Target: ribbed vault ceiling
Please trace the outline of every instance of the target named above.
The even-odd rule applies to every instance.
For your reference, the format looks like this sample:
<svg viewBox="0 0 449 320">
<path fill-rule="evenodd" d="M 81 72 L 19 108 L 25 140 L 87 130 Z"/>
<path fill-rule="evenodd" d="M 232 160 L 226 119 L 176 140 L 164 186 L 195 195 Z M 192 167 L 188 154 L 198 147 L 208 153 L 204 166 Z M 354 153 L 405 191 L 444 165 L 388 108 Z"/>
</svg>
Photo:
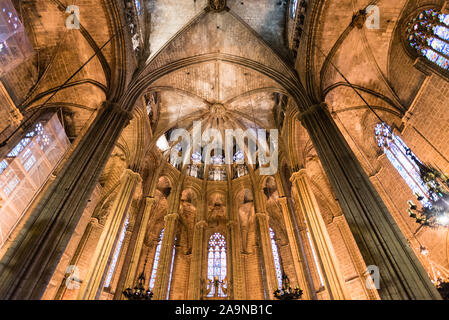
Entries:
<svg viewBox="0 0 449 320">
<path fill-rule="evenodd" d="M 285 1 L 227 1 L 230 11 L 218 13 L 203 11 L 208 1 L 198 1 L 178 7 L 174 1 L 156 1 L 151 1 L 153 31 L 151 43 L 152 54 L 144 74 L 184 60 L 216 54 L 218 58 L 205 62 L 198 59 L 198 63 L 192 63 L 162 77 L 146 89 L 148 93 L 158 92 L 158 109 L 159 118 L 154 132 L 156 139 L 173 128 L 193 129 L 193 121 L 201 121 L 203 130 L 210 128 L 222 130 L 256 128 L 275 129 L 276 125 L 273 116 L 273 109 L 279 102 L 279 95 L 285 92 L 279 84 L 268 76 L 240 64 L 221 60 L 218 55 L 225 55 L 229 57 L 240 57 L 260 64 L 294 78 L 286 58 L 283 33 L 285 24 L 286 8 Z"/>
</svg>

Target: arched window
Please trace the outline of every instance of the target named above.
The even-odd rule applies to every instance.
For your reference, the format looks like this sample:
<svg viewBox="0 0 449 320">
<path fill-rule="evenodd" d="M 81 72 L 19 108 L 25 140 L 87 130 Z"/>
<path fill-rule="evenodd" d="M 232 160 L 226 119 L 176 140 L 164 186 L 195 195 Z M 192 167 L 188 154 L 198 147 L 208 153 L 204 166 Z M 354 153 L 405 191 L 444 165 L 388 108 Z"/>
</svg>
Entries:
<svg viewBox="0 0 449 320">
<path fill-rule="evenodd" d="M 296 17 L 296 13 L 298 4 L 298 0 L 291 0 L 290 3 L 290 15 L 291 19 L 295 19 Z"/>
<path fill-rule="evenodd" d="M 271 243 L 274 260 L 278 284 L 278 288 L 281 289 L 282 287 L 282 282 L 283 274 L 281 266 L 279 253 L 275 238 L 275 234 L 271 227 L 270 229 L 270 233 Z"/>
<path fill-rule="evenodd" d="M 162 244 L 165 229 L 162 229 L 162 230 L 159 237 L 158 243 L 156 247 L 155 254 L 153 262 L 153 266 L 149 284 L 149 289 L 151 290 L 154 288 L 157 272 L 160 255 Z M 173 248 L 173 253 L 172 257 L 168 288 L 167 293 L 167 299 L 169 299 L 171 284 L 173 269 L 175 253 L 175 245 Z M 176 238 L 175 241 L 176 243 Z"/>
<path fill-rule="evenodd" d="M 422 55 L 435 64 L 444 69 L 449 70 L 449 14 L 444 14 L 433 9 L 429 9 L 422 12 L 409 23 L 407 30 L 409 43 L 414 48 Z"/>
<path fill-rule="evenodd" d="M 177 238 L 175 238 L 175 245 L 173 247 L 172 257 L 170 273 L 169 278 L 169 282 L 168 286 L 167 295 L 166 299 L 169 300 L 170 296 L 171 285 L 172 281 L 173 270 L 174 266 L 174 262 L 176 251 L 176 244 Z"/>
<path fill-rule="evenodd" d="M 0 248 L 16 227 L 23 215 L 27 210 L 30 203 L 46 183 L 54 169 L 60 162 L 70 145 L 70 142 L 56 114 L 44 114 L 33 127 L 23 133 L 21 140 L 14 145 L 9 147 L 4 158 L 0 158 Z"/>
<path fill-rule="evenodd" d="M 210 237 L 208 249 L 208 272 L 207 276 L 208 280 L 214 281 L 214 277 L 218 277 L 219 280 L 222 281 L 227 277 L 227 269 L 226 246 L 226 241 L 224 236 L 219 233 L 215 233 Z M 212 285 L 212 289 L 208 296 L 209 297 L 213 297 L 215 293 L 215 289 Z M 218 295 L 219 297 L 223 297 L 227 296 L 222 292 L 219 292 Z"/>
<path fill-rule="evenodd" d="M 118 260 L 121 249 L 124 239 L 129 222 L 129 216 L 127 216 L 126 220 L 122 229 L 113 257 L 107 276 L 104 287 L 106 288 L 110 287 L 111 283 L 112 277 L 114 273 Z"/>
<path fill-rule="evenodd" d="M 138 15 L 141 15 L 142 9 L 141 5 L 140 0 L 134 0 L 136 9 Z"/>
<path fill-rule="evenodd" d="M 161 233 L 160 233 L 158 245 L 157 245 L 153 262 L 153 266 L 149 284 L 149 288 L 151 291 L 154 287 L 156 276 L 157 270 L 160 254 L 162 243 L 164 233 L 164 229 L 162 229 Z"/>
<path fill-rule="evenodd" d="M 418 159 L 410 150 L 400 137 L 394 134 L 393 133 L 389 126 L 384 123 L 377 125 L 375 131 L 377 141 L 380 148 L 382 148 L 389 160 L 395 168 L 411 189 L 415 195 L 419 195 L 423 198 L 422 202 L 424 206 L 430 206 L 428 195 L 428 189 L 421 179 L 420 174 L 420 170 L 417 164 L 412 160 L 412 156 L 414 156 Z"/>
</svg>

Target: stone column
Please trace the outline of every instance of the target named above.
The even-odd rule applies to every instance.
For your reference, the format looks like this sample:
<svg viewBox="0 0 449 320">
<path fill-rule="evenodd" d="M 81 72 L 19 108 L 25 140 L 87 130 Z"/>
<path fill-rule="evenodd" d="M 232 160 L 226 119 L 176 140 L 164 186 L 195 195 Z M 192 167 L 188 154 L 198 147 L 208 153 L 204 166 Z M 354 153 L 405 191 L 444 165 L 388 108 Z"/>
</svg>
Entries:
<svg viewBox="0 0 449 320">
<path fill-rule="evenodd" d="M 266 213 L 256 213 L 256 217 L 259 235 L 260 242 L 260 246 L 262 251 L 264 271 L 264 275 L 266 287 L 266 299 L 275 299 L 273 294 L 276 289 L 278 289 L 278 285 L 275 268 L 273 252 L 272 251 L 271 238 L 269 229 L 268 216 Z"/>
<path fill-rule="evenodd" d="M 115 300 L 126 299 L 122 292 L 127 288 L 132 288 L 136 285 L 137 278 L 141 271 L 136 269 L 140 266 L 139 265 L 143 245 L 148 225 L 152 212 L 151 210 L 155 200 L 155 194 L 160 175 L 164 167 L 165 161 L 161 161 L 154 171 L 148 187 L 144 192 L 149 195 L 143 198 L 141 204 L 138 216 L 137 215 L 135 226 L 135 231 L 132 236 L 128 250 L 125 258 L 124 265 L 122 269 L 122 273 L 119 279 L 114 297 Z M 148 279 L 151 275 L 146 275 Z"/>
<path fill-rule="evenodd" d="M 329 113 L 325 104 L 320 104 L 311 107 L 299 116 L 304 126 L 307 130 L 318 154 L 352 232 L 367 265 L 373 265 L 379 268 L 381 282 L 379 292 L 381 299 L 401 300 L 416 299 L 442 299 L 404 237 L 396 223 L 375 189 Z"/>
<path fill-rule="evenodd" d="M 117 243 L 118 237 L 123 227 L 128 211 L 133 199 L 135 190 L 137 186 L 141 181 L 140 175 L 128 169 L 124 171 L 121 179 L 121 183 L 116 198 L 106 221 L 105 226 L 93 256 L 90 263 L 90 267 L 87 275 L 82 285 L 78 298 L 82 300 L 94 300 L 98 298 L 101 293 L 106 272 Z"/>
<path fill-rule="evenodd" d="M 89 128 L 80 142 L 75 146 L 73 151 L 58 172 L 54 181 L 44 192 L 39 202 L 27 221 L 21 232 L 14 241 L 0 262 L 0 300 L 17 299 L 40 299 L 76 227 L 94 187 L 115 144 L 123 129 L 129 122 L 131 116 L 130 112 L 122 110 L 118 104 L 107 102 Z"/>
<path fill-rule="evenodd" d="M 167 214 L 164 218 L 165 222 L 164 233 L 161 248 L 155 283 L 153 290 L 154 295 L 153 298 L 155 300 L 166 300 L 169 283 L 173 253 L 173 249 L 175 244 L 175 237 L 176 233 L 177 221 L 179 216 L 176 212 L 171 214 Z"/>
<path fill-rule="evenodd" d="M 347 223 L 343 215 L 340 214 L 334 218 L 334 222 L 339 230 L 345 245 L 350 256 L 356 271 L 358 275 L 367 299 L 372 300 L 378 300 L 380 299 L 377 291 L 374 287 L 373 283 L 369 284 L 372 286 L 367 286 L 366 284 L 369 277 L 367 273 L 367 269 L 362 257 L 356 244 L 352 236 L 351 232 Z"/>
<path fill-rule="evenodd" d="M 297 201 L 305 219 L 314 245 L 316 249 L 319 262 L 324 275 L 323 276 L 331 300 L 342 300 L 349 299 L 349 296 L 346 292 L 344 283 L 333 246 L 329 237 L 325 223 L 323 219 L 316 200 L 308 181 L 305 170 L 303 169 L 298 172 L 293 174 L 292 181 L 296 186 L 298 198 Z"/>
<path fill-rule="evenodd" d="M 115 300 L 121 299 L 125 299 L 122 293 L 122 288 L 132 288 L 135 286 L 136 276 L 138 274 L 138 270 L 137 270 L 141 253 L 146 232 L 151 214 L 151 210 L 155 199 L 151 197 L 146 197 L 144 200 L 144 207 L 143 212 L 137 233 L 137 236 L 133 245 L 130 249 L 130 259 L 125 260 L 127 264 L 126 268 L 124 267 L 126 271 L 124 284 L 122 286 L 120 279 L 114 297 Z"/>
<path fill-rule="evenodd" d="M 195 225 L 192 247 L 192 252 L 190 270 L 189 280 L 188 297 L 189 300 L 201 300 L 201 287 L 202 267 L 204 247 L 206 243 L 204 238 L 205 232 L 205 228 L 207 227 L 207 223 L 204 219 Z"/>
<path fill-rule="evenodd" d="M 75 253 L 70 261 L 70 265 L 74 266 L 78 266 L 79 262 L 87 255 L 85 251 L 89 244 L 97 242 L 102 232 L 103 228 L 96 218 L 92 218 L 85 230 L 79 243 Z M 76 299 L 77 295 L 80 288 L 79 282 L 72 286 L 70 290 L 68 290 L 67 281 L 68 277 L 73 275 L 70 273 L 66 273 L 64 278 L 61 283 L 59 288 L 53 300 L 72 300 Z M 88 271 L 80 269 L 80 279 L 84 278 L 83 277 L 83 273 Z"/>
<path fill-rule="evenodd" d="M 282 197 L 277 201 L 279 201 L 281 208 L 288 238 L 290 250 L 292 255 L 296 277 L 298 282 L 298 284 L 303 291 L 303 299 L 308 300 L 312 300 L 312 295 L 309 283 L 307 280 L 307 271 L 304 262 L 302 258 L 302 254 L 299 247 L 296 239 L 295 232 L 288 205 L 288 200 L 286 197 Z"/>
<path fill-rule="evenodd" d="M 246 292 L 244 286 L 245 281 L 242 258 L 241 253 L 241 244 L 239 231 L 238 224 L 235 218 L 227 223 L 227 227 L 228 231 L 229 239 L 227 242 L 228 257 L 231 257 L 230 261 L 229 261 L 232 274 L 232 278 L 228 276 L 228 280 L 232 279 L 231 288 L 231 298 L 235 300 L 242 300 L 246 299 Z"/>
<path fill-rule="evenodd" d="M 263 262 L 262 267 L 266 299 L 274 299 L 274 291 L 278 289 L 278 285 L 271 242 L 271 239 L 269 227 L 269 217 L 266 208 L 266 197 L 263 189 L 259 188 L 261 179 L 260 175 L 259 178 L 253 182 L 254 186 L 254 202 L 258 236 L 260 242 L 259 245 L 261 251 Z"/>
</svg>

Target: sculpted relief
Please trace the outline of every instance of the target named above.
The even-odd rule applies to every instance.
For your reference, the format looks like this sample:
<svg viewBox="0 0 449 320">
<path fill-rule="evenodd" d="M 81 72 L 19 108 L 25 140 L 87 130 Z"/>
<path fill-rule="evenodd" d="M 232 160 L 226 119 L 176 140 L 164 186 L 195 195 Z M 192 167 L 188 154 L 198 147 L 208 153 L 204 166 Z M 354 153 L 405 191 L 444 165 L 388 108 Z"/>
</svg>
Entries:
<svg viewBox="0 0 449 320">
<path fill-rule="evenodd" d="M 255 211 L 252 193 L 248 190 L 246 190 L 244 195 L 243 204 L 239 207 L 238 211 L 239 215 L 242 238 L 242 246 L 244 252 L 248 252 L 248 237 L 249 229 L 254 225 L 255 215 Z"/>
<path fill-rule="evenodd" d="M 194 199 L 194 193 L 190 190 L 184 190 L 181 195 L 179 211 L 179 216 L 181 228 L 181 236 L 184 240 L 186 245 L 186 254 L 190 254 L 192 249 L 193 234 L 195 219 L 196 212 L 197 210 L 194 204 L 193 205 Z"/>
</svg>

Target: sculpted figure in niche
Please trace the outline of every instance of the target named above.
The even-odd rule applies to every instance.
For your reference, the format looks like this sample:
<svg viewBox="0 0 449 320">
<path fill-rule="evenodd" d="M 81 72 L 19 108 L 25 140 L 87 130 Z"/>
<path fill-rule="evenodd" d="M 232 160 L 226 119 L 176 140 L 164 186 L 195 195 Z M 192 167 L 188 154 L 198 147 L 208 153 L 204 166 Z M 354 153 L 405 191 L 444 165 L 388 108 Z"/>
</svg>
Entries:
<svg viewBox="0 0 449 320">
<path fill-rule="evenodd" d="M 181 237 L 185 240 L 186 248 L 186 254 L 190 254 L 192 249 L 192 245 L 193 237 L 192 239 L 195 218 L 196 212 L 196 208 L 193 204 L 194 195 L 191 190 L 184 190 L 181 195 L 179 211 L 179 215 L 181 228 Z"/>
<path fill-rule="evenodd" d="M 211 225 L 215 224 L 217 226 L 222 223 L 226 223 L 227 219 L 227 215 L 225 201 L 225 197 L 221 194 L 216 193 L 218 194 L 214 194 L 209 198 L 208 203 L 208 223 Z"/>
<path fill-rule="evenodd" d="M 240 223 L 242 235 L 242 242 L 243 250 L 246 254 L 248 251 L 248 238 L 249 228 L 254 225 L 255 212 L 252 193 L 248 190 L 246 190 L 244 195 L 243 204 L 239 208 L 239 213 Z"/>
</svg>

